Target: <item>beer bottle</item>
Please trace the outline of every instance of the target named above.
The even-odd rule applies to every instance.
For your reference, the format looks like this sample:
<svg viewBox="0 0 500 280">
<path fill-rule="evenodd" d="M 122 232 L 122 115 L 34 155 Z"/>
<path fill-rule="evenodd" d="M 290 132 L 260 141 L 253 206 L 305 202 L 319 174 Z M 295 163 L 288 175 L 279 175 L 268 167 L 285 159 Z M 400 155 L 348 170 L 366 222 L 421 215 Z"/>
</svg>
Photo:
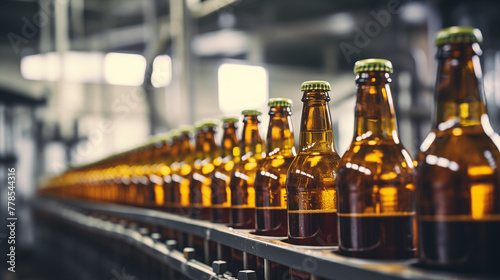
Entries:
<svg viewBox="0 0 500 280">
<path fill-rule="evenodd" d="M 301 85 L 303 108 L 301 121 L 299 150 L 288 171 L 286 180 L 288 213 L 288 241 L 293 244 L 315 246 L 331 246 L 337 244 L 337 216 L 335 183 L 336 169 L 340 158 L 335 149 L 330 111 L 328 103 L 329 99 L 330 83 L 322 81 L 307 81 Z"/>
<path fill-rule="evenodd" d="M 188 215 L 189 211 L 189 186 L 190 180 L 189 175 L 191 172 L 194 159 L 193 148 L 191 144 L 191 131 L 194 129 L 190 126 L 187 126 L 181 129 L 179 152 L 179 158 L 180 162 L 173 163 L 174 167 L 172 169 L 172 179 L 170 186 L 172 193 L 171 200 L 172 198 L 172 205 L 174 208 L 174 213 L 182 215 Z"/>
<path fill-rule="evenodd" d="M 130 183 L 130 174 L 131 168 L 130 163 L 128 160 L 128 153 L 123 152 L 118 155 L 120 163 L 117 167 L 117 171 L 115 177 L 115 183 L 118 187 L 118 203 L 123 204 L 128 204 L 128 187 Z"/>
<path fill-rule="evenodd" d="M 221 145 L 221 155 L 216 160 L 221 164 L 217 166 L 212 174 L 211 182 L 212 202 L 212 214 L 211 221 L 217 223 L 230 224 L 230 218 L 231 194 L 229 183 L 234 166 L 239 162 L 240 156 L 239 142 L 236 133 L 239 118 L 227 117 L 222 119 L 223 123 L 223 133 Z"/>
<path fill-rule="evenodd" d="M 268 153 L 267 157 L 261 162 L 257 171 L 254 184 L 256 196 L 256 221 L 255 225 L 256 233 L 260 235 L 273 236 L 286 236 L 288 231 L 287 220 L 286 188 L 285 183 L 288 169 L 296 154 L 291 115 L 292 100 L 284 98 L 270 98 L 268 105 L 270 108 L 269 113 L 270 117 L 266 141 L 266 149 Z"/>
<path fill-rule="evenodd" d="M 435 92 L 436 104 L 432 130 L 422 144 L 418 156 L 416 185 L 420 259 L 424 264 L 452 270 L 462 270 L 478 272 L 500 271 L 497 255 L 500 250 L 500 138 L 491 127 L 484 102 L 480 61 L 482 37 L 480 30 L 470 27 L 451 27 L 439 31 L 436 38 L 438 66 Z"/>
<path fill-rule="evenodd" d="M 390 75 L 393 71 L 391 62 L 384 59 L 366 59 L 355 62 L 354 71 L 356 75 L 357 97 L 355 112 L 355 126 L 353 139 L 349 148 L 340 160 L 336 179 L 338 203 L 339 241 L 339 250 L 341 254 L 359 258 L 392 259 L 410 258 L 416 256 L 414 193 L 414 166 L 412 158 L 399 140 L 396 124 L 392 96 L 389 84 L 391 80 Z"/>
<path fill-rule="evenodd" d="M 139 185 L 139 179 L 141 175 L 140 159 L 139 154 L 139 149 L 135 147 L 130 153 L 130 162 L 131 162 L 129 175 L 130 179 L 128 186 L 127 195 L 127 204 L 136 206 L 143 204 L 143 197 L 142 197 L 138 187 Z"/>
<path fill-rule="evenodd" d="M 150 186 L 150 208 L 159 210 L 163 208 L 164 204 L 164 200 L 165 196 L 163 186 L 164 184 L 162 171 L 166 165 L 166 160 L 170 151 L 171 146 L 167 144 L 169 139 L 169 134 L 163 133 L 155 136 L 152 140 L 153 151 L 152 152 L 153 163 L 151 166 L 151 170 L 149 178 Z"/>
<path fill-rule="evenodd" d="M 219 152 L 219 148 L 215 141 L 215 136 L 217 124 L 214 120 L 206 120 L 200 124 L 197 132 L 195 152 L 196 158 L 193 164 L 193 170 L 191 175 L 190 190 L 191 218 L 210 220 L 211 216 L 211 191 L 210 182 L 211 174 L 214 170 L 215 166 L 214 159 L 216 159 Z"/>
<path fill-rule="evenodd" d="M 239 229 L 254 229 L 255 225 L 255 197 L 254 182 L 255 176 L 259 162 L 265 157 L 265 153 L 262 139 L 259 132 L 260 112 L 255 110 L 245 110 L 241 113 L 244 115 L 242 136 L 240 145 L 243 152 L 240 162 L 236 165 L 230 179 L 231 199 L 231 227 Z"/>
<path fill-rule="evenodd" d="M 175 212 L 173 193 L 172 186 L 172 179 L 173 173 L 178 172 L 178 169 L 180 169 L 180 164 L 182 161 L 182 156 L 180 152 L 181 148 L 181 133 L 179 129 L 174 129 L 169 132 L 170 136 L 170 141 L 168 141 L 167 145 L 170 146 L 170 151 L 167 158 L 165 166 L 161 170 L 163 180 L 164 202 L 164 209 L 166 212 L 173 213 Z"/>
<path fill-rule="evenodd" d="M 154 159 L 153 156 L 155 147 L 153 141 L 150 141 L 142 147 L 141 158 L 141 170 L 142 175 L 140 178 L 140 182 L 144 198 L 144 202 L 143 206 L 146 208 L 151 208 L 153 209 L 156 203 L 155 190 L 154 188 L 155 184 L 155 176 L 153 176 Z"/>
<path fill-rule="evenodd" d="M 243 117 L 243 127 L 240 148 L 242 155 L 240 160 L 234 168 L 230 181 L 231 197 L 231 226 L 238 229 L 255 229 L 255 196 L 254 181 L 258 166 L 261 160 L 265 157 L 264 144 L 259 132 L 260 112 L 255 110 L 244 110 L 242 113 Z M 250 269 L 255 270 L 256 263 L 255 256 L 232 248 L 231 253 L 230 271 L 236 274 L 239 270 L 246 269 Z"/>
<path fill-rule="evenodd" d="M 291 115 L 292 100 L 284 98 L 271 98 L 268 103 L 270 119 L 267 132 L 266 143 L 267 157 L 261 161 L 255 178 L 256 208 L 256 222 L 255 224 L 256 234 L 267 236 L 286 237 L 288 229 L 287 222 L 286 183 L 286 177 L 288 169 L 296 154 L 295 145 Z M 257 273 L 262 279 L 266 276 L 270 279 L 282 279 L 287 272 L 287 267 L 268 260 L 268 267 L 266 272 L 265 265 L 265 261 L 262 257 L 257 257 Z"/>
<path fill-rule="evenodd" d="M 152 163 L 152 153 L 151 144 L 147 143 L 137 149 L 138 155 L 138 163 L 135 168 L 135 176 L 137 188 L 137 205 L 143 207 L 149 207 L 152 199 L 152 195 L 150 189 L 150 183 L 149 179 L 150 173 L 150 166 Z"/>
<path fill-rule="evenodd" d="M 220 156 L 214 160 L 215 169 L 212 173 L 211 181 L 212 203 L 212 210 L 211 221 L 215 223 L 230 224 L 231 198 L 230 181 L 231 175 L 235 166 L 240 160 L 240 153 L 239 142 L 236 133 L 239 119 L 234 117 L 226 117 L 222 119 L 223 133 L 220 148 Z M 230 270 L 233 266 L 231 258 L 231 248 L 220 244 L 215 244 L 215 250 L 213 250 L 214 242 L 210 241 L 211 251 L 216 253 L 211 253 L 209 257 L 216 259 L 223 259 L 227 260 Z M 237 269 L 232 272 L 237 273 Z"/>
</svg>

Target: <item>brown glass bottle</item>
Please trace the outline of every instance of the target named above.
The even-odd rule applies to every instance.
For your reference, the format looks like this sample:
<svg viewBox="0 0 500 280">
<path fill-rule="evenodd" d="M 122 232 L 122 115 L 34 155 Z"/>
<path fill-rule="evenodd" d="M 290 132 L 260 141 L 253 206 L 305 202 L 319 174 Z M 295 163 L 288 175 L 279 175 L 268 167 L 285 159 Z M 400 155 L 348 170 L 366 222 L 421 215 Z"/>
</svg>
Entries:
<svg viewBox="0 0 500 280">
<path fill-rule="evenodd" d="M 235 165 L 240 161 L 240 155 L 239 142 L 236 134 L 238 119 L 229 117 L 227 118 L 223 118 L 223 135 L 221 145 L 221 152 L 220 157 L 216 159 L 221 164 L 217 166 L 212 174 L 211 182 L 212 200 L 212 217 L 211 221 L 217 223 L 230 224 L 230 213 L 231 201 L 230 178 Z"/>
<path fill-rule="evenodd" d="M 261 113 L 255 110 L 245 110 L 241 113 L 244 115 L 242 136 L 240 145 L 243 152 L 240 161 L 235 167 L 230 179 L 231 199 L 231 226 L 240 229 L 253 229 L 255 226 L 255 196 L 254 181 L 259 162 L 265 157 L 263 141 L 260 135 L 259 130 L 260 117 Z"/>
<path fill-rule="evenodd" d="M 390 75 L 393 71 L 391 62 L 383 59 L 366 59 L 356 62 L 354 69 L 356 75 L 357 93 L 354 136 L 349 148 L 342 157 L 338 167 L 336 183 L 337 187 L 339 231 L 339 250 L 341 254 L 354 257 L 380 259 L 394 259 L 411 258 L 416 256 L 416 221 L 414 205 L 414 166 L 412 158 L 399 140 L 396 124 L 392 96 L 389 84 L 391 80 Z"/>
<path fill-rule="evenodd" d="M 180 151 L 181 149 L 181 135 L 180 130 L 175 129 L 169 132 L 170 138 L 167 144 L 171 148 L 167 157 L 165 166 L 161 168 L 161 172 L 163 181 L 164 203 L 164 211 L 171 213 L 175 212 L 173 193 L 172 186 L 172 176 L 174 172 L 178 172 L 182 159 Z"/>
<path fill-rule="evenodd" d="M 168 165 L 168 160 L 170 152 L 172 146 L 169 143 L 170 134 L 164 134 L 156 135 L 152 141 L 153 153 L 152 157 L 153 159 L 153 163 L 151 166 L 151 170 L 149 178 L 151 195 L 150 202 L 150 208 L 160 210 L 164 209 L 165 199 L 163 173 Z"/>
<path fill-rule="evenodd" d="M 330 86 L 328 82 L 316 81 L 302 83 L 301 90 L 303 94 L 302 100 L 304 104 L 301 118 L 300 139 L 299 150 L 288 171 L 286 180 L 288 213 L 288 240 L 291 244 L 317 246 L 329 246 L 336 245 L 338 241 L 337 234 L 337 216 L 335 183 L 336 169 L 340 158 L 335 149 L 329 105 L 328 106 Z"/>
<path fill-rule="evenodd" d="M 171 165 L 171 182 L 169 183 L 171 204 L 174 213 L 182 215 L 189 215 L 189 186 L 190 180 L 189 176 L 191 173 L 194 157 L 193 148 L 191 144 L 191 135 L 192 127 L 186 127 L 181 130 L 179 148 L 179 153 L 178 160 Z"/>
<path fill-rule="evenodd" d="M 148 208 L 154 208 L 155 202 L 154 183 L 151 181 L 153 173 L 152 166 L 154 165 L 153 158 L 154 146 L 152 142 L 150 142 L 141 147 L 141 152 L 140 157 L 142 173 L 140 177 L 140 189 L 144 198 L 144 202 L 142 206 Z"/>
<path fill-rule="evenodd" d="M 480 31 L 471 27 L 450 27 L 439 32 L 436 39 L 438 67 L 435 92 L 436 106 L 432 130 L 422 144 L 418 156 L 416 185 L 420 259 L 424 264 L 444 269 L 477 272 L 500 271 L 498 256 L 500 249 L 500 153 L 500 138 L 491 128 L 484 102 L 480 61 L 481 50 L 479 44 L 483 41 Z"/>
<path fill-rule="evenodd" d="M 292 103 L 291 99 L 277 98 L 272 98 L 268 102 L 270 119 L 267 134 L 266 143 L 266 147 L 268 154 L 266 158 L 262 160 L 257 171 L 254 184 L 256 196 L 256 221 L 255 225 L 256 233 L 260 235 L 273 236 L 287 236 L 288 227 L 287 222 L 286 183 L 286 177 L 288 169 L 296 154 L 292 122 L 291 117 L 292 113 L 291 109 Z"/>
<path fill-rule="evenodd" d="M 215 136 L 217 125 L 215 121 L 209 120 L 211 121 L 204 121 L 198 129 L 198 134 L 196 140 L 196 145 L 195 149 L 196 159 L 193 164 L 193 168 L 190 183 L 190 199 L 191 211 L 190 216 L 197 219 L 210 220 L 211 218 L 211 189 L 210 185 L 212 172 L 214 171 L 216 163 L 214 161 L 219 153 L 219 148 L 215 141 Z"/>
<path fill-rule="evenodd" d="M 127 205 L 140 206 L 144 204 L 144 198 L 140 184 L 140 178 L 143 174 L 142 165 L 140 161 L 141 160 L 140 155 L 140 148 L 136 148 L 130 152 L 130 163 L 131 161 L 130 169 L 130 179 L 128 184 L 127 197 Z"/>
<path fill-rule="evenodd" d="M 115 178 L 115 182 L 118 187 L 118 202 L 121 204 L 128 204 L 128 186 L 130 183 L 130 177 L 131 169 L 130 165 L 129 157 L 125 152 L 120 155 L 121 160 L 120 164 L 117 168 L 117 172 Z"/>
</svg>

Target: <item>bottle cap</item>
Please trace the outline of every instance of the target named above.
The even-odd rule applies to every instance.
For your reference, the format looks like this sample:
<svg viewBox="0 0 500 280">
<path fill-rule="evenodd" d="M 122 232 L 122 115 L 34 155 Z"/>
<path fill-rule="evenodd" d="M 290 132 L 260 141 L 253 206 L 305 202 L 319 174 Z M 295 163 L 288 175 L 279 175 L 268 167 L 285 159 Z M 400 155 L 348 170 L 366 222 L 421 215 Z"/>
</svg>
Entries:
<svg viewBox="0 0 500 280">
<path fill-rule="evenodd" d="M 162 132 L 164 133 L 160 133 L 156 135 L 155 134 L 155 139 L 158 141 L 166 141 L 170 140 L 172 136 L 172 132 Z"/>
<path fill-rule="evenodd" d="M 239 120 L 239 118 L 235 117 L 223 117 L 222 120 L 223 123 L 230 122 L 238 122 Z"/>
<path fill-rule="evenodd" d="M 384 59 L 380 59 L 370 58 L 372 59 L 368 59 L 360 60 L 355 63 L 354 70 L 354 74 L 356 74 L 360 72 L 373 71 L 383 71 L 391 73 L 393 73 L 393 69 L 392 64 L 389 60 Z"/>
<path fill-rule="evenodd" d="M 181 134 L 189 133 L 193 131 L 194 129 L 194 127 L 190 125 L 183 125 L 179 127 L 180 133 Z"/>
<path fill-rule="evenodd" d="M 301 86 L 301 91 L 304 92 L 316 90 L 325 91 L 330 91 L 331 89 L 331 87 L 329 83 L 325 81 L 305 81 L 307 82 L 303 82 Z"/>
<path fill-rule="evenodd" d="M 438 46 L 446 44 L 457 43 L 482 43 L 483 39 L 481 31 L 477 28 L 464 26 L 452 26 L 454 27 L 449 27 L 441 30 L 437 33 L 435 41 L 435 45 Z"/>
<path fill-rule="evenodd" d="M 276 106 L 292 107 L 293 103 L 294 102 L 290 99 L 286 98 L 270 98 L 268 104 L 269 107 Z"/>
<path fill-rule="evenodd" d="M 197 130 L 201 130 L 203 127 L 203 122 L 201 121 L 196 121 L 194 124 L 194 130 L 199 131 Z"/>
<path fill-rule="evenodd" d="M 169 132 L 163 132 L 165 133 L 160 133 L 152 136 L 150 139 L 150 141 L 155 147 L 159 147 L 164 143 L 172 138 L 172 134 Z"/>
<path fill-rule="evenodd" d="M 257 110 L 243 110 L 241 114 L 244 115 L 253 115 L 260 116 L 262 113 Z"/>
<path fill-rule="evenodd" d="M 210 119 L 206 118 L 208 119 L 203 119 L 202 122 L 202 127 L 215 127 L 219 125 L 219 124 L 218 120 L 214 119 Z"/>
<path fill-rule="evenodd" d="M 172 138 L 179 137 L 181 133 L 182 132 L 178 129 L 173 129 L 169 131 L 170 137 Z"/>
</svg>

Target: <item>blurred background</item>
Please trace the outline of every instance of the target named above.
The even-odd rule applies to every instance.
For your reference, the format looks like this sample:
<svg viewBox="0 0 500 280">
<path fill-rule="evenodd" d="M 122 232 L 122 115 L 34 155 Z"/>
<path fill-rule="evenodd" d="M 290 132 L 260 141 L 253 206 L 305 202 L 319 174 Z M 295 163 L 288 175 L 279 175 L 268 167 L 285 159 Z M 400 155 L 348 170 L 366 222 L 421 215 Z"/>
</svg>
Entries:
<svg viewBox="0 0 500 280">
<path fill-rule="evenodd" d="M 18 244 L 27 253 L 34 245 L 29 204 L 40 178 L 62 172 L 69 166 L 84 164 L 144 143 L 152 135 L 209 117 L 238 116 L 242 109 L 257 108 L 267 113 L 267 100 L 271 97 L 285 97 L 294 100 L 294 125 L 298 133 L 301 108 L 300 84 L 307 80 L 326 80 L 332 84 L 331 105 L 336 145 L 341 155 L 348 148 L 353 132 L 355 93 L 353 67 L 355 60 L 373 57 L 387 58 L 393 62 L 394 70 L 392 88 L 401 140 L 413 156 L 430 128 L 433 104 L 433 85 L 435 77 L 434 36 L 439 29 L 454 25 L 470 25 L 481 29 L 484 37 L 482 64 L 486 98 L 491 121 L 495 130 L 500 131 L 500 24 L 499 1 L 454 1 L 357 0 L 345 1 L 319 0 L 121 0 L 3 0 L 0 6 L 0 182 L 6 182 L 7 168 L 15 167 L 17 180 Z M 6 246 L 7 229 L 0 228 L 0 246 Z M 1 189 L 1 209 L 6 209 L 7 189 Z M 266 132 L 268 119 L 263 115 L 262 134 Z M 7 211 L 2 210 L 0 215 L 3 221 Z"/>
</svg>

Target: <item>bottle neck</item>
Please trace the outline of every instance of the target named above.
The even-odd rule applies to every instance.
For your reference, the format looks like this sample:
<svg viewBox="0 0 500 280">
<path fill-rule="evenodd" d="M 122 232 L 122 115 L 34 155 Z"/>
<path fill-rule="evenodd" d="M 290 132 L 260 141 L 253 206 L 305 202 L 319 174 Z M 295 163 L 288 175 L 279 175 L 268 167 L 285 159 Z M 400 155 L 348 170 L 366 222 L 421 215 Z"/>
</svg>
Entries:
<svg viewBox="0 0 500 280">
<path fill-rule="evenodd" d="M 270 156 L 278 155 L 283 156 L 295 156 L 296 154 L 292 123 L 291 117 L 292 113 L 290 107 L 280 106 L 272 106 L 269 113 L 270 117 L 269 125 L 267 132 L 266 144 L 266 148 L 269 155 Z"/>
<path fill-rule="evenodd" d="M 214 127 L 206 127 L 205 130 L 204 136 L 205 136 L 202 149 L 205 156 L 206 157 L 213 159 L 217 157 L 219 152 L 219 148 L 215 141 L 215 134 L 216 132 Z"/>
<path fill-rule="evenodd" d="M 482 85 L 482 76 L 479 55 L 481 55 L 481 51 L 478 44 L 461 43 L 459 44 L 451 44 L 440 46 L 437 53 L 438 65 L 436 85 L 435 89 L 436 93 L 435 97 L 436 108 L 433 125 L 433 129 L 444 130 L 456 126 L 474 126 L 481 125 L 481 118 L 487 121 L 486 108 L 485 108 Z"/>
<path fill-rule="evenodd" d="M 356 75 L 357 93 L 357 98 L 355 110 L 355 122 L 354 139 L 359 141 L 363 139 L 383 139 L 381 138 L 393 139 L 393 133 L 397 137 L 396 123 L 394 113 L 394 108 L 391 90 L 389 84 L 391 80 L 389 73 L 380 71 L 372 71 L 368 72 L 361 72 Z"/>
<path fill-rule="evenodd" d="M 238 138 L 237 140 L 236 129 L 237 129 L 235 123 L 231 122 L 232 123 L 225 123 L 224 126 L 224 131 L 222 139 L 221 148 L 221 155 L 223 158 L 230 157 L 239 157 L 240 155 L 239 144 Z"/>
<path fill-rule="evenodd" d="M 179 161 L 180 150 L 181 144 L 181 140 L 177 137 L 173 139 L 172 138 L 172 142 L 170 152 L 168 155 L 171 159 L 172 163 L 173 162 Z"/>
<path fill-rule="evenodd" d="M 200 158 L 205 157 L 204 144 L 205 146 L 205 134 L 203 131 L 203 129 L 199 129 L 196 133 L 195 138 L 195 157 L 198 159 L 202 159 Z"/>
<path fill-rule="evenodd" d="M 142 157 L 141 161 L 142 165 L 148 165 L 148 166 L 152 164 L 153 162 L 153 151 L 152 147 L 146 147 L 142 153 Z"/>
<path fill-rule="evenodd" d="M 335 152 L 335 148 L 329 104 L 330 98 L 328 92 L 320 91 L 312 91 L 310 92 L 304 92 L 302 99 L 303 104 L 304 102 L 301 120 L 301 128 L 299 148 L 299 153 L 311 151 L 312 152 Z"/>
<path fill-rule="evenodd" d="M 173 153 L 173 143 L 165 143 L 160 153 L 160 156 L 159 163 L 165 162 L 166 163 L 171 161 L 174 156 Z"/>
<path fill-rule="evenodd" d="M 260 136 L 259 130 L 260 116 L 250 115 L 244 117 L 243 123 L 244 123 L 241 142 L 242 158 L 254 157 L 257 159 L 262 159 L 264 156 L 264 147 L 262 138 Z"/>
<path fill-rule="evenodd" d="M 165 158 L 164 156 L 167 148 L 169 147 L 164 143 L 159 144 L 161 145 L 156 145 L 154 146 L 153 157 L 153 163 L 156 164 L 161 163 L 164 159 Z"/>
<path fill-rule="evenodd" d="M 181 161 L 189 156 L 193 151 L 193 149 L 191 145 L 190 140 L 189 133 L 188 135 L 187 133 L 182 136 L 181 135 L 180 145 L 179 156 L 181 157 Z"/>
</svg>

